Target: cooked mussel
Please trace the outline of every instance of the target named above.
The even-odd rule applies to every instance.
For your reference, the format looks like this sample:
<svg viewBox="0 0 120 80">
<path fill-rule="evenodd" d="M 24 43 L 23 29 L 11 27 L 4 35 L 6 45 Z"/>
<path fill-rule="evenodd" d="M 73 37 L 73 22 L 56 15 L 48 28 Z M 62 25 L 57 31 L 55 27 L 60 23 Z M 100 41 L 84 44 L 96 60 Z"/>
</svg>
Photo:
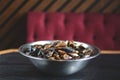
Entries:
<svg viewBox="0 0 120 80">
<path fill-rule="evenodd" d="M 52 60 L 66 60 L 79 59 L 85 57 L 91 56 L 93 54 L 91 49 L 86 48 L 82 45 L 78 45 L 80 46 L 76 45 L 73 41 L 62 41 L 56 40 L 58 41 L 55 41 L 49 44 L 42 45 L 36 44 L 38 45 L 32 45 L 31 48 L 24 50 L 25 53 L 29 55 L 37 57 L 44 58 Z"/>
</svg>

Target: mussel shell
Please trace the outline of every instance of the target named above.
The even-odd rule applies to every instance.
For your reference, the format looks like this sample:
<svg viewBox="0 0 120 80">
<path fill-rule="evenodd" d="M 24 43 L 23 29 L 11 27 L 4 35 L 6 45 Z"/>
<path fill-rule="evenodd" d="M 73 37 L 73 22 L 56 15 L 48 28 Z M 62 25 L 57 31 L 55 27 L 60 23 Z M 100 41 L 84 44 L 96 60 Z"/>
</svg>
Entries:
<svg viewBox="0 0 120 80">
<path fill-rule="evenodd" d="M 63 47 L 59 50 L 62 50 L 66 52 L 67 53 L 75 52 L 75 49 L 74 49 L 70 47 Z"/>
</svg>

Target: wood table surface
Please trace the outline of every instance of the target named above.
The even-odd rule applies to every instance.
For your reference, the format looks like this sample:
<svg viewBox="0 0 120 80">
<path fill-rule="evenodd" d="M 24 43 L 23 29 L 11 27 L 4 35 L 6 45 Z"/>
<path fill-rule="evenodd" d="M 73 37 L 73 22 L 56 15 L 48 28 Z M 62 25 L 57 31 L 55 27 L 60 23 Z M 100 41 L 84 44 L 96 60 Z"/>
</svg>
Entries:
<svg viewBox="0 0 120 80">
<path fill-rule="evenodd" d="M 105 54 L 102 54 L 96 58 L 90 61 L 90 62 L 83 70 L 76 73 L 72 75 L 66 76 L 56 76 L 48 75 L 44 74 L 37 69 L 28 59 L 28 58 L 25 57 L 20 54 L 15 50 L 10 53 L 8 54 L 1 54 L 0 57 L 0 80 L 120 80 L 120 54 L 113 53 L 107 54 L 109 53 Z"/>
</svg>

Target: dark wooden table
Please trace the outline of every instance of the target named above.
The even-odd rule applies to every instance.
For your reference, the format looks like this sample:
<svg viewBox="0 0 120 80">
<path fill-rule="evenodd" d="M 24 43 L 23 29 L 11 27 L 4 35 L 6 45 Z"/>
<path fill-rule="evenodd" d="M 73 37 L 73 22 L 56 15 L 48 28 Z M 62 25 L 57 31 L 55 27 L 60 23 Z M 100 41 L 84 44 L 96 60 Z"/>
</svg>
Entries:
<svg viewBox="0 0 120 80">
<path fill-rule="evenodd" d="M 72 75 L 66 76 L 53 76 L 44 74 L 38 71 L 39 70 L 35 67 L 34 66 L 27 58 L 23 56 L 18 53 L 10 53 L 8 54 L 0 55 L 0 80 L 120 80 L 120 54 L 102 54 L 98 57 L 95 59 L 91 60 L 91 62 L 81 71 Z"/>
</svg>

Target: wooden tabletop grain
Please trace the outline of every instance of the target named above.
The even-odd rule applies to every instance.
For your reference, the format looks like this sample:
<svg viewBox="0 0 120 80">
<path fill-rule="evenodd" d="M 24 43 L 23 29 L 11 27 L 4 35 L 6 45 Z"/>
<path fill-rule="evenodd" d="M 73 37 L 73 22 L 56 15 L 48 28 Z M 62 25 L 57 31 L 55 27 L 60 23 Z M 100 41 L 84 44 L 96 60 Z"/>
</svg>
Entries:
<svg viewBox="0 0 120 80">
<path fill-rule="evenodd" d="M 0 55 L 0 80 L 120 80 L 120 54 L 115 54 L 113 53 L 108 55 L 106 54 L 102 54 L 96 58 L 90 61 L 90 63 L 82 70 L 77 73 L 73 74 L 74 75 L 64 76 L 54 76 L 45 74 L 39 71 L 30 61 L 30 60 L 17 52 L 13 52 L 8 54 L 2 55 Z M 11 50 L 11 49 L 7 51 L 17 51 L 13 49 Z"/>
</svg>

